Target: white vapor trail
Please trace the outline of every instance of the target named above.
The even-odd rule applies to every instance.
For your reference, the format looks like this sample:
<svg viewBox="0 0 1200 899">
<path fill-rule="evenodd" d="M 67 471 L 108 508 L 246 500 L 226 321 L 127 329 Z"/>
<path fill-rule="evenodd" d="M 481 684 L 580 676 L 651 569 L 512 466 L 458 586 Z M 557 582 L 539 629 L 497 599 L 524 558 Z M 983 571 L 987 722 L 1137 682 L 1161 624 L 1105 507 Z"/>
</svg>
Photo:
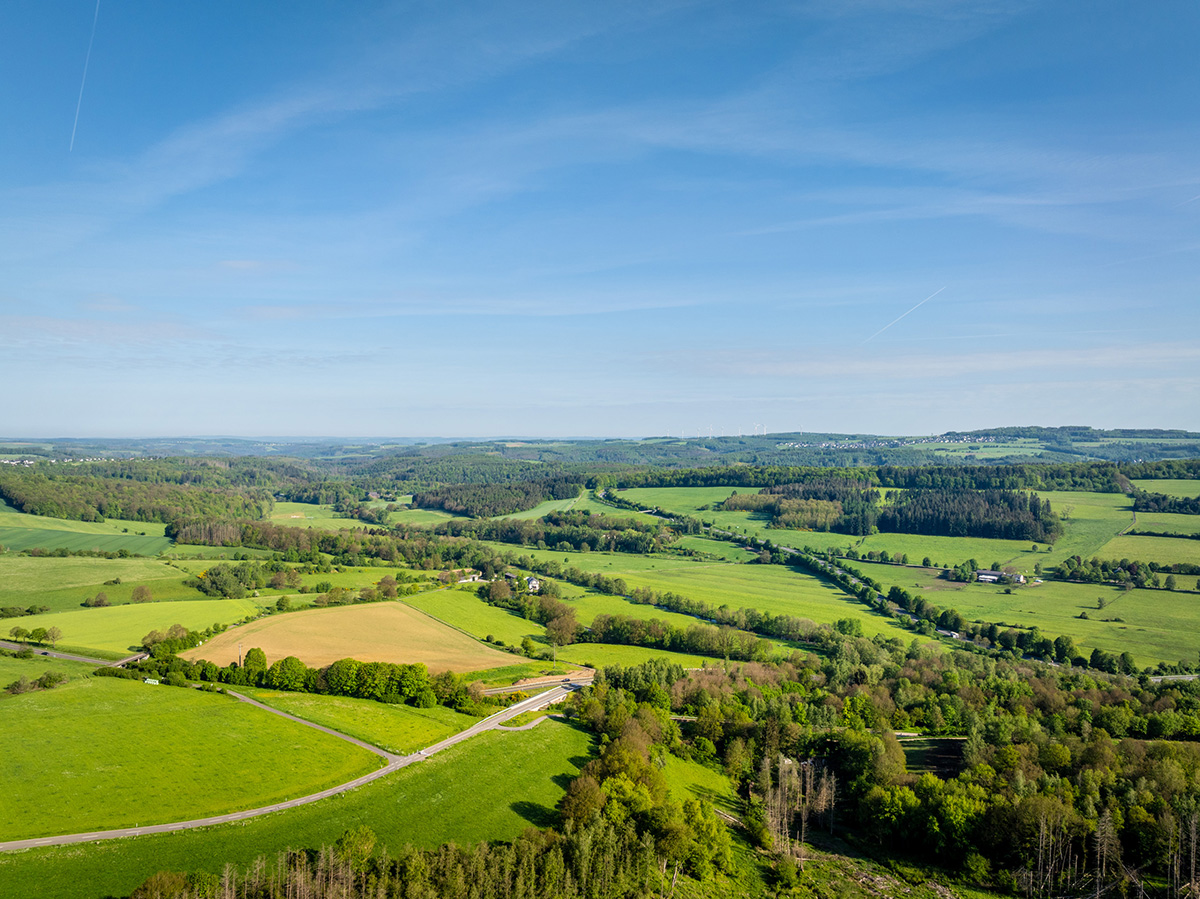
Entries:
<svg viewBox="0 0 1200 899">
<path fill-rule="evenodd" d="M 921 301 L 891 322 L 880 329 L 862 342 L 864 345 L 897 323 L 925 303 L 939 294 L 947 288 L 944 285 L 932 294 Z"/>
<path fill-rule="evenodd" d="M 100 0 L 97 0 L 96 5 L 92 29 L 87 52 L 85 59 L 85 65 L 83 73 L 71 137 L 69 152 L 73 152 L 73 147 L 77 128 L 88 68 L 98 20 L 98 16 L 100 5 Z"/>
</svg>

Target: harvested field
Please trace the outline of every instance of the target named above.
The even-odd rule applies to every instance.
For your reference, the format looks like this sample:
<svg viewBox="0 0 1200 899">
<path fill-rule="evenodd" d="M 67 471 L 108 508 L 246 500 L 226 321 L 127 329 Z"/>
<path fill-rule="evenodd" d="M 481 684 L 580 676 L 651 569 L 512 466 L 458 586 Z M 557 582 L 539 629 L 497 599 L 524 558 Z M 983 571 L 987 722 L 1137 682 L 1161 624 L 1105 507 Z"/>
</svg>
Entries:
<svg viewBox="0 0 1200 899">
<path fill-rule="evenodd" d="M 488 648 L 470 637 L 440 623 L 401 603 L 377 603 L 362 605 L 310 610 L 269 617 L 228 631 L 183 655 L 192 659 L 206 659 L 223 666 L 238 660 L 239 643 L 246 652 L 253 647 L 260 647 L 271 662 L 293 654 L 312 667 L 324 666 L 342 658 L 401 663 L 424 663 L 432 671 L 472 671 L 512 664 L 513 655 Z"/>
</svg>

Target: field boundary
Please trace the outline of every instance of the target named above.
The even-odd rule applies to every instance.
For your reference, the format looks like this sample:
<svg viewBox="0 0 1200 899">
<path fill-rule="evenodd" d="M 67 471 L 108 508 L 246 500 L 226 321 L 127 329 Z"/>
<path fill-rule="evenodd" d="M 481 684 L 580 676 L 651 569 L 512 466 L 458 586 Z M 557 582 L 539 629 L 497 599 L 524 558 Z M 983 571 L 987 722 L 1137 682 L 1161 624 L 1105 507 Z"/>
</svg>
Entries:
<svg viewBox="0 0 1200 899">
<path fill-rule="evenodd" d="M 462 731 L 426 748 L 405 756 L 395 754 L 361 740 L 271 707 L 238 693 L 227 691 L 235 699 L 329 734 L 366 749 L 384 758 L 387 763 L 375 771 L 334 787 L 294 799 L 253 809 L 173 823 L 0 842 L 0 852 L 173 832 L 242 821 L 252 818 L 305 805 L 352 790 L 427 758 L 490 729 L 510 733 L 522 728 L 500 728 L 503 722 L 524 713 L 548 706 L 565 698 L 573 689 L 572 685 L 561 684 L 556 687 L 502 710 Z"/>
</svg>

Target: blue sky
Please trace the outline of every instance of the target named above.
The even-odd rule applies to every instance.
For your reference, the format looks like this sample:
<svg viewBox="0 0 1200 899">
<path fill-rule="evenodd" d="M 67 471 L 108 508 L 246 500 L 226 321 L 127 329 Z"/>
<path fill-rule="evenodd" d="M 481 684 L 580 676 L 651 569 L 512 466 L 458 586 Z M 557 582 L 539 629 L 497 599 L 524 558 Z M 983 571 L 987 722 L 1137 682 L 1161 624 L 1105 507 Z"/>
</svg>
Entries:
<svg viewBox="0 0 1200 899">
<path fill-rule="evenodd" d="M 803 430 L 914 434 L 1014 424 L 1200 428 L 1200 68 L 1194 63 L 1200 6 L 1189 2 L 616 2 L 462 3 L 306 0 L 280 4 L 112 0 L 9 1 L 0 6 L 0 379 L 0 431 L 10 435 L 117 436 L 200 434 L 621 436 Z"/>
</svg>

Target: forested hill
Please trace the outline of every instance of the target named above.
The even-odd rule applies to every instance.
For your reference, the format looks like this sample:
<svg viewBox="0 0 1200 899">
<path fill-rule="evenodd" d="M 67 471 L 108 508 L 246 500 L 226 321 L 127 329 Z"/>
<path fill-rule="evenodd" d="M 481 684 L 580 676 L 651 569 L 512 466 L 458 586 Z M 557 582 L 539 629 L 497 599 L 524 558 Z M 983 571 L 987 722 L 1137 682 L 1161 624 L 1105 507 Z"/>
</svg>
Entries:
<svg viewBox="0 0 1200 899">
<path fill-rule="evenodd" d="M 1127 463 L 1200 457 L 1200 434 L 1181 430 L 1149 429 L 1100 430 L 1081 426 L 1060 427 L 1008 427 L 912 436 L 818 433 L 777 433 L 761 435 L 662 437 L 638 439 L 491 439 L 487 440 L 286 438 L 278 439 L 207 438 L 159 438 L 148 440 L 47 440 L 7 439 L 0 442 L 0 457 L 51 460 L 112 459 L 158 457 L 186 458 L 249 457 L 300 460 L 334 478 L 384 478 L 428 487 L 438 483 L 473 482 L 475 473 L 488 467 L 488 482 L 523 477 L 524 466 L 539 465 L 567 471 L 573 466 L 586 466 L 592 470 L 610 470 L 641 466 L 703 467 L 722 464 L 813 466 L 821 467 L 947 464 L 1000 464 L 1035 461 L 1044 462 L 1109 461 Z"/>
</svg>

